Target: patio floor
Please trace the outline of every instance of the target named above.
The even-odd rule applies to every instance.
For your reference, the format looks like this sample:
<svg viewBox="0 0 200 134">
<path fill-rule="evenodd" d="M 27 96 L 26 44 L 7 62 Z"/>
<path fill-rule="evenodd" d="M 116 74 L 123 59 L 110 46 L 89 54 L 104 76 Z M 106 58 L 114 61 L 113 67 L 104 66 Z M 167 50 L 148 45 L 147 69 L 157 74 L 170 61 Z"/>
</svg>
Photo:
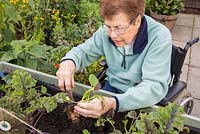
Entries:
<svg viewBox="0 0 200 134">
<path fill-rule="evenodd" d="M 187 87 L 186 90 L 191 93 L 194 99 L 194 107 L 192 112 L 191 115 L 198 117 L 200 117 L 200 71 L 200 42 L 196 44 L 188 51 L 188 52 L 184 63 L 181 78 L 181 80 L 186 82 L 187 83 Z M 200 15 L 196 14 L 191 14 L 181 13 L 176 21 L 174 28 L 173 27 L 172 33 L 173 43 L 177 45 L 178 46 L 184 47 L 188 40 L 189 41 L 192 37 L 196 37 L 196 36 L 200 37 Z"/>
</svg>

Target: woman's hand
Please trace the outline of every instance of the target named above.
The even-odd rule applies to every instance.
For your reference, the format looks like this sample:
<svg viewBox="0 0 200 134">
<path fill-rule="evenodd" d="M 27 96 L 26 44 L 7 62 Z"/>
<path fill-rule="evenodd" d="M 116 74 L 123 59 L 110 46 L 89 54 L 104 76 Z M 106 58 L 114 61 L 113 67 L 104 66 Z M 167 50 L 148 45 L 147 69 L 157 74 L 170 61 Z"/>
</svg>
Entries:
<svg viewBox="0 0 200 134">
<path fill-rule="evenodd" d="M 86 117 L 98 118 L 102 115 L 109 111 L 109 110 L 117 108 L 116 107 L 116 102 L 114 98 L 104 97 L 103 96 L 103 100 L 96 99 L 94 99 L 89 102 L 81 102 L 81 101 L 75 106 L 74 107 L 74 111 L 83 116 Z M 103 101 L 103 104 L 102 102 Z"/>
<path fill-rule="evenodd" d="M 61 61 L 60 66 L 57 72 L 56 73 L 58 80 L 58 84 L 61 90 L 64 91 L 66 90 L 69 91 L 75 86 L 74 83 L 74 77 L 75 67 L 74 62 L 70 60 L 67 60 L 62 62 Z"/>
</svg>

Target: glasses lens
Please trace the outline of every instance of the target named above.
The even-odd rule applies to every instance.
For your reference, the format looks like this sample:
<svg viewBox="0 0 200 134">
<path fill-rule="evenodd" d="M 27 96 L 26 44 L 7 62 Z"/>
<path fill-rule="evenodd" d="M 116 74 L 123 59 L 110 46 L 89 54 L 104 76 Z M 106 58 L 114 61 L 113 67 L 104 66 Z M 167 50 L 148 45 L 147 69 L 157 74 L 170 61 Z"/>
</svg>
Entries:
<svg viewBox="0 0 200 134">
<path fill-rule="evenodd" d="M 106 32 L 110 33 L 112 31 L 116 33 L 117 34 L 121 34 L 125 33 L 125 32 L 127 28 L 128 27 L 120 28 L 116 28 L 112 29 L 112 28 L 105 25 L 103 25 L 103 27 L 106 31 Z"/>
<path fill-rule="evenodd" d="M 126 29 L 127 28 L 117 28 L 119 29 L 115 29 L 114 32 L 117 34 L 121 34 L 125 33 Z"/>
</svg>

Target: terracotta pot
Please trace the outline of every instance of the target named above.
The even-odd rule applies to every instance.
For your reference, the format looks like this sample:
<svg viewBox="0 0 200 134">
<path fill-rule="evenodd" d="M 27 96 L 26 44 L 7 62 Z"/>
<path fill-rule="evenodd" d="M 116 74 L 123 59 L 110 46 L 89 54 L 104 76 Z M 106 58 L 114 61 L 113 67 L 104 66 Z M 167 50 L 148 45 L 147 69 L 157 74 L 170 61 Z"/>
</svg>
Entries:
<svg viewBox="0 0 200 134">
<path fill-rule="evenodd" d="M 176 20 L 177 19 L 179 14 L 173 15 L 162 15 L 155 13 L 151 11 L 150 12 L 150 16 L 153 18 L 157 21 L 163 24 L 171 31 L 173 28 L 175 24 Z"/>
</svg>

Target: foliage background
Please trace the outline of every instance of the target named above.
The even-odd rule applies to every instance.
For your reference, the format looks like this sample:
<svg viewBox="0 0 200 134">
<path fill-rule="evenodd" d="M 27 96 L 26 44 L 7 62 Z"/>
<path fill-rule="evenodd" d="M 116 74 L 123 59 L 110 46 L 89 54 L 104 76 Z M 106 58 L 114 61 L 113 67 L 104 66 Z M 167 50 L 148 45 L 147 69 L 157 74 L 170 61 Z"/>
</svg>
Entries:
<svg viewBox="0 0 200 134">
<path fill-rule="evenodd" d="M 88 38 L 95 32 L 97 28 L 101 26 L 102 21 L 99 15 L 99 0 L 0 0 L 0 60 L 27 67 L 36 70 L 41 71 L 46 73 L 55 74 L 56 71 L 61 58 L 67 51 L 83 42 Z M 78 73 L 77 73 L 75 77 L 76 81 L 84 83 L 88 83 L 88 77 L 90 73 L 94 73 L 100 68 L 98 64 L 94 62 L 94 64 Z"/>
</svg>

